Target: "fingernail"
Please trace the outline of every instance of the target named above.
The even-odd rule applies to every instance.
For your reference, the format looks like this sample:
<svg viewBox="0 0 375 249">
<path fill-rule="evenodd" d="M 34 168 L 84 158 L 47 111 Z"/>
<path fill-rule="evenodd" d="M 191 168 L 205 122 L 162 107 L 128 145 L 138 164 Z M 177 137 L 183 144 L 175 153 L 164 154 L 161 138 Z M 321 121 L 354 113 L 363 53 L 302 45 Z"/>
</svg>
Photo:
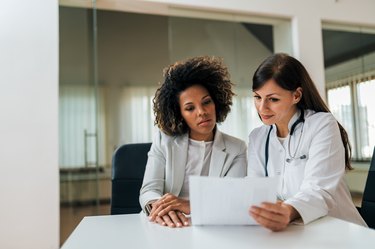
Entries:
<svg viewBox="0 0 375 249">
<path fill-rule="evenodd" d="M 177 226 L 180 227 L 181 225 L 181 223 L 177 223 Z"/>
<path fill-rule="evenodd" d="M 184 225 L 188 226 L 186 225 L 189 225 L 189 223 L 185 221 L 184 224 Z"/>
</svg>

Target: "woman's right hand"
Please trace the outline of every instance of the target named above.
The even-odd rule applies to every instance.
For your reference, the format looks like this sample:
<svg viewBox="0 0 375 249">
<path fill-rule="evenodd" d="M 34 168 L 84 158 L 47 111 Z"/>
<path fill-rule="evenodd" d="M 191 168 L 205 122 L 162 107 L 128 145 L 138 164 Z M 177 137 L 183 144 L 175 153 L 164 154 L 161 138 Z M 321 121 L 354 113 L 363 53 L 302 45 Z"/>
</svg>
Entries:
<svg viewBox="0 0 375 249">
<path fill-rule="evenodd" d="M 296 209 L 292 206 L 288 204 L 283 203 L 281 200 L 276 203 L 271 203 L 265 202 L 258 206 L 250 206 L 249 213 L 258 224 L 273 231 L 280 231 L 285 229 L 291 221 L 300 217 L 300 216 Z"/>
<path fill-rule="evenodd" d="M 179 227 L 188 226 L 189 224 L 189 220 L 184 214 L 179 211 L 169 211 L 168 214 L 160 216 L 156 216 L 155 220 L 154 221 L 159 224 L 163 226 L 168 226 L 173 228 L 175 227 Z"/>
</svg>

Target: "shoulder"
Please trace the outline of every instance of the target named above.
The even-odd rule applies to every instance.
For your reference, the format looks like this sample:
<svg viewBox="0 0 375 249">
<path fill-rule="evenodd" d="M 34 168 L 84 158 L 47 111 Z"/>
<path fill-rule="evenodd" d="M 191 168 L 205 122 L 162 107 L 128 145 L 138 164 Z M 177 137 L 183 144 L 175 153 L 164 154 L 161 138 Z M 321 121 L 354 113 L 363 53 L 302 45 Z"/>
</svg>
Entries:
<svg viewBox="0 0 375 249">
<path fill-rule="evenodd" d="M 269 132 L 270 126 L 268 125 L 262 125 L 262 126 L 255 128 L 251 131 L 249 135 L 249 139 L 252 140 L 260 138 L 262 138 L 262 140 L 266 137 L 268 132 Z"/>
<path fill-rule="evenodd" d="M 338 127 L 337 121 L 331 112 L 317 112 L 310 110 L 306 110 L 305 119 L 306 125 L 312 128 L 319 129 L 317 130 L 324 129 L 324 127 L 329 127 L 333 128 Z"/>
<path fill-rule="evenodd" d="M 168 146 L 173 142 L 177 143 L 178 144 L 182 142 L 185 138 L 186 137 L 185 135 L 177 136 L 171 136 L 166 134 L 162 131 L 160 129 L 156 129 L 155 133 L 154 134 L 153 143 L 154 143 L 160 146 Z"/>
<path fill-rule="evenodd" d="M 225 142 L 226 141 L 228 143 L 242 145 L 240 144 L 244 144 L 246 143 L 242 140 L 236 137 L 229 135 L 225 133 L 221 132 L 222 134 L 222 136 Z"/>
<path fill-rule="evenodd" d="M 238 138 L 227 134 L 220 131 L 218 131 L 221 135 L 224 143 L 227 150 L 241 150 L 246 149 L 246 145 L 245 141 L 242 140 Z"/>
<path fill-rule="evenodd" d="M 338 124 L 337 120 L 335 118 L 332 113 L 326 112 L 315 112 L 310 110 L 306 110 L 308 111 L 305 116 L 305 129 L 308 135 L 306 136 L 310 136 L 312 140 L 317 141 L 329 139 L 333 141 L 333 140 L 337 140 L 337 141 L 341 140 L 340 130 Z"/>
</svg>

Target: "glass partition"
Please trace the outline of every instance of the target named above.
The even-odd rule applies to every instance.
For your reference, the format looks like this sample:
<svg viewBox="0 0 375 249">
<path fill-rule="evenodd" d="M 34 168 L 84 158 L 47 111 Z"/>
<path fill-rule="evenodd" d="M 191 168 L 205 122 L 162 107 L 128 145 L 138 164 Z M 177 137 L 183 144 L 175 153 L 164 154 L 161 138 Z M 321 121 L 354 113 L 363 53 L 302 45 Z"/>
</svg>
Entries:
<svg viewBox="0 0 375 249">
<path fill-rule="evenodd" d="M 59 14 L 60 18 L 59 25 L 60 48 L 59 89 L 59 150 L 61 221 L 60 234 L 60 240 L 62 244 L 84 215 L 94 215 L 100 213 L 100 203 L 102 192 L 108 191 L 108 184 L 103 183 L 105 172 L 105 151 L 103 147 L 105 136 L 104 112 L 102 98 L 103 92 L 98 88 L 97 53 L 97 20 L 95 2 L 94 0 L 90 9 L 80 8 L 59 7 Z"/>
<path fill-rule="evenodd" d="M 227 118 L 219 127 L 223 131 L 229 134 L 240 138 L 246 141 L 250 131 L 261 124 L 252 102 L 251 81 L 252 75 L 262 60 L 273 53 L 273 37 L 271 25 L 262 25 L 249 23 L 203 19 L 178 17 L 169 17 L 169 53 L 171 63 L 178 60 L 201 55 L 217 56 L 222 58 L 230 71 L 232 80 L 236 84 L 235 89 L 236 96 L 234 98 L 232 109 Z"/>
<path fill-rule="evenodd" d="M 375 145 L 374 135 L 375 129 L 375 112 L 374 103 L 371 90 L 374 90 L 375 82 L 375 29 L 360 27 L 327 24 L 323 26 L 323 40 L 328 103 L 337 119 L 341 122 L 348 132 L 352 146 L 353 160 L 358 161 L 367 161 L 371 158 L 373 149 Z"/>
<path fill-rule="evenodd" d="M 251 77 L 259 63 L 274 51 L 273 24 L 245 21 L 237 21 L 233 15 L 230 20 L 155 15 L 102 10 L 96 9 L 94 5 L 89 8 L 60 7 L 60 156 L 61 241 L 62 243 L 85 215 L 109 214 L 111 193 L 111 161 L 114 150 L 123 144 L 130 143 L 151 142 L 154 129 L 154 117 L 152 109 L 152 99 L 161 80 L 163 68 L 176 61 L 199 55 L 209 55 L 222 57 L 229 69 L 233 80 L 236 84 L 235 91 L 236 95 L 231 113 L 220 127 L 223 131 L 247 141 L 247 136 L 252 129 L 261 124 L 253 106 L 251 90 Z"/>
</svg>

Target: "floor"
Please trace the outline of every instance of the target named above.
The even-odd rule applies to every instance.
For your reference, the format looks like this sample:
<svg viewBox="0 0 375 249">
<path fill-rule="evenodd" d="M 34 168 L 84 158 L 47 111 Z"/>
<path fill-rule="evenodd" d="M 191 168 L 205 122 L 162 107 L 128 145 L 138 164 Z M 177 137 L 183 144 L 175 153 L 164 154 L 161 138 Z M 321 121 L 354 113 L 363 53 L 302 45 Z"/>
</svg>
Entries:
<svg viewBox="0 0 375 249">
<path fill-rule="evenodd" d="M 355 206 L 360 207 L 361 207 L 362 198 L 362 194 L 360 193 L 351 193 L 353 201 L 355 205 Z"/>
<path fill-rule="evenodd" d="M 106 215 L 110 214 L 110 205 L 108 202 L 102 204 L 97 208 L 93 205 L 87 205 L 71 206 L 65 205 L 60 207 L 60 245 L 62 245 L 82 219 L 82 218 L 86 216 L 101 215 Z M 361 206 L 362 194 L 352 193 L 353 201 L 356 206 Z"/>
</svg>

